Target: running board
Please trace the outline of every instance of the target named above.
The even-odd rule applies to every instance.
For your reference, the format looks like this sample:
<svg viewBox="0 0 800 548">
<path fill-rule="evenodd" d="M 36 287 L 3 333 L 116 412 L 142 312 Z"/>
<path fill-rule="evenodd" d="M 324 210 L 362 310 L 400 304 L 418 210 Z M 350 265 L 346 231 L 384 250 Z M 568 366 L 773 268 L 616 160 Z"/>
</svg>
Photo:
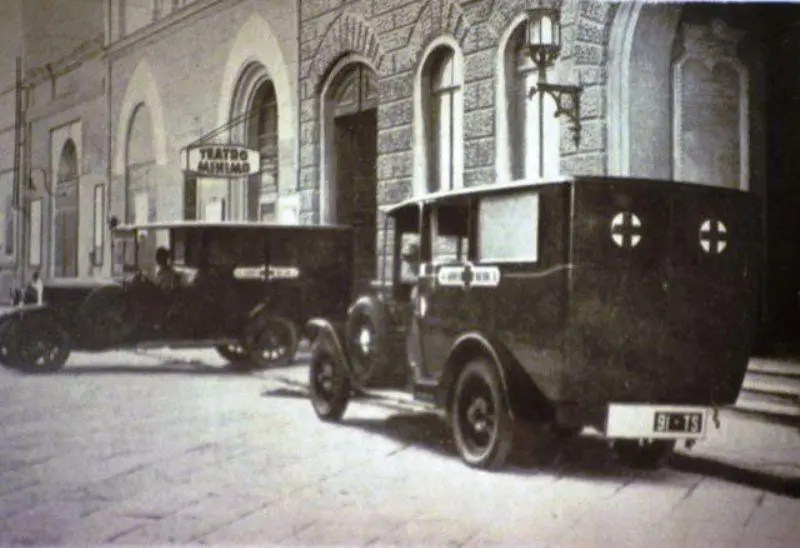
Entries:
<svg viewBox="0 0 800 548">
<path fill-rule="evenodd" d="M 238 345 L 242 343 L 239 340 L 231 338 L 229 339 L 214 339 L 192 340 L 165 340 L 141 342 L 131 346 L 128 348 L 144 350 L 166 348 L 175 349 L 198 348 L 211 348 L 222 345 Z"/>
</svg>

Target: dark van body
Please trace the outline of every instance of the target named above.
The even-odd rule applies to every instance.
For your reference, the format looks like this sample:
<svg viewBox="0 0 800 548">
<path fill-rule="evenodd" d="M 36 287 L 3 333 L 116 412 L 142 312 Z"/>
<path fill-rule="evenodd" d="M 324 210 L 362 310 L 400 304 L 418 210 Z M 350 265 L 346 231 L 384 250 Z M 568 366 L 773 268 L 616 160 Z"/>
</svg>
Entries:
<svg viewBox="0 0 800 548">
<path fill-rule="evenodd" d="M 215 346 L 235 369 L 259 369 L 288 362 L 296 351 L 301 326 L 316 314 L 343 318 L 350 297 L 352 244 L 350 228 L 338 226 L 299 226 L 225 222 L 217 223 L 191 221 L 114 227 L 113 279 L 45 280 L 41 305 L 29 302 L 4 317 L 0 338 L 0 360 L 27 370 L 55 370 L 62 366 L 70 350 L 103 350 L 115 348 L 152 346 L 181 347 Z M 168 287 L 159 284 L 159 267 L 154 263 L 157 247 L 165 250 L 174 273 L 174 282 Z"/>
<path fill-rule="evenodd" d="M 658 447 L 674 444 L 674 440 L 703 438 L 712 409 L 735 401 L 745 373 L 757 321 L 761 231 L 759 202 L 752 193 L 676 182 L 582 176 L 558 181 L 493 185 L 419 198 L 388 209 L 395 236 L 392 272 L 386 272 L 383 294 L 362 297 L 351 309 L 348 324 L 337 326 L 318 319 L 320 354 L 339 364 L 350 384 L 364 388 L 406 385 L 420 399 L 427 399 L 449 412 L 462 458 L 479 467 L 499 464 L 504 450 L 502 413 L 526 421 L 550 421 L 567 430 L 591 425 L 613 439 L 664 440 Z M 469 420 L 459 410 L 459 387 L 474 377 L 483 380 L 489 393 L 501 393 L 496 403 L 487 396 L 466 396 L 462 405 L 494 408 L 495 441 L 471 453 L 459 440 L 459 432 L 469 431 Z M 420 262 L 418 278 L 410 286 L 400 277 L 402 239 L 415 231 L 419 238 Z"/>
</svg>

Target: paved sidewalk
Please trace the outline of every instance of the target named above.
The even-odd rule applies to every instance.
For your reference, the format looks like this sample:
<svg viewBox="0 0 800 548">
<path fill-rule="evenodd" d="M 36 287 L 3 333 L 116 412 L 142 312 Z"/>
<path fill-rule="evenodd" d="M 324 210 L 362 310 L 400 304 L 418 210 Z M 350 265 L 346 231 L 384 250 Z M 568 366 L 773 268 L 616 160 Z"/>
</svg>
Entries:
<svg viewBox="0 0 800 548">
<path fill-rule="evenodd" d="M 763 485 L 791 496 L 800 497 L 800 428 L 772 421 L 767 418 L 730 409 L 720 411 L 720 426 L 718 430 L 712 423 L 706 439 L 699 441 L 691 450 L 679 445 L 672 463 L 680 468 L 726 479 L 740 479 L 746 475 L 749 482 Z M 291 367 L 267 374 L 267 378 L 284 383 L 306 391 L 308 382 L 307 367 Z M 392 393 L 384 397 L 389 402 L 411 407 L 416 405 L 403 395 Z"/>
<path fill-rule="evenodd" d="M 672 460 L 673 466 L 683 470 L 735 481 L 739 481 L 795 497 L 800 497 L 800 427 L 771 420 L 767 417 L 725 408 L 720 414 L 720 428 L 711 425 L 706 439 L 699 441 L 691 450 L 679 445 Z M 138 351 L 117 351 L 107 355 L 118 355 L 116 362 L 158 367 L 165 361 L 189 366 L 222 367 L 226 362 L 212 349 L 149 349 Z M 297 365 L 263 372 L 258 375 L 274 387 L 296 391 L 301 395 L 307 394 L 308 375 L 307 360 L 308 356 L 307 345 L 302 344 L 296 360 Z M 382 403 L 401 412 L 425 409 L 424 405 L 415 403 L 408 395 L 397 392 L 383 392 L 381 396 Z M 71 358 L 67 367 L 93 361 L 90 354 L 75 353 Z"/>
<path fill-rule="evenodd" d="M 762 548 L 800 546 L 800 496 L 791 497 L 774 476 L 702 456 L 701 448 L 716 454 L 716 441 L 735 435 L 743 447 L 724 443 L 721 449 L 742 460 L 750 443 L 781 445 L 790 459 L 796 438 L 752 432 L 751 417 L 723 414 L 723 428 L 688 454 L 678 453 L 669 467 L 645 472 L 622 466 L 601 440 L 585 435 L 539 455 L 518 455 L 504 470 L 489 474 L 466 467 L 457 457 L 447 428 L 439 418 L 394 394 L 380 400 L 354 401 L 341 424 L 327 424 L 315 418 L 304 387 L 309 369 L 304 363 L 257 374 L 234 374 L 225 370 L 214 351 L 74 353 L 62 374 L 33 376 L 0 369 L 0 423 L 3 427 L 0 461 L 0 545 L 157 545 L 172 544 L 340 546 L 586 546 Z"/>
<path fill-rule="evenodd" d="M 672 463 L 684 470 L 717 477 L 721 479 L 740 481 L 794 497 L 800 497 L 800 428 L 773 421 L 763 417 L 731 409 L 721 411 L 719 429 L 711 428 L 706 439 L 696 444 L 691 450 L 679 449 Z"/>
</svg>

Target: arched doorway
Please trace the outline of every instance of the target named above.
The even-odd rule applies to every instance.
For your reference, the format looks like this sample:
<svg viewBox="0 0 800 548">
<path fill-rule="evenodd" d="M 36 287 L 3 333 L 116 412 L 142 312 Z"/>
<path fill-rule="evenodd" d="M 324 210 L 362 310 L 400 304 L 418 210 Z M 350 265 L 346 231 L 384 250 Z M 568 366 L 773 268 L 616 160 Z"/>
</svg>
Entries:
<svg viewBox="0 0 800 548">
<path fill-rule="evenodd" d="M 754 4 L 722 3 L 693 4 L 639 3 L 620 5 L 610 36 L 609 95 L 609 171 L 614 174 L 677 179 L 723 187 L 752 190 L 762 198 L 765 252 L 761 306 L 762 342 L 800 343 L 800 245 L 800 218 L 795 214 L 800 204 L 800 187 L 796 184 L 800 171 L 792 153 L 800 144 L 794 122 L 800 111 L 800 83 L 793 76 L 800 47 L 796 25 L 800 8 L 791 4 L 771 4 L 768 9 Z"/>
<path fill-rule="evenodd" d="M 125 221 L 131 223 L 143 223 L 155 219 L 156 200 L 154 182 L 150 179 L 156 162 L 152 144 L 153 140 L 152 122 L 149 108 L 143 103 L 136 107 L 130 122 L 126 141 L 125 162 L 125 175 L 126 201 Z"/>
<path fill-rule="evenodd" d="M 156 163 L 153 145 L 153 128 L 150 110 L 146 104 L 141 103 L 134 110 L 130 123 L 126 141 L 125 156 L 125 222 L 140 224 L 157 220 L 158 187 L 154 174 Z M 139 248 L 140 266 L 145 272 L 154 267 L 155 250 L 158 245 L 167 243 L 156 241 L 154 232 L 139 234 Z"/>
<path fill-rule="evenodd" d="M 198 179 L 198 216 L 203 219 L 203 203 L 210 199 L 227 200 L 226 218 L 251 221 L 276 222 L 278 217 L 280 147 L 279 136 L 279 113 L 277 92 L 275 86 L 266 69 L 261 63 L 252 62 L 243 69 L 238 79 L 231 103 L 228 122 L 230 143 L 243 146 L 260 152 L 259 172 L 246 178 L 224 180 Z"/>
<path fill-rule="evenodd" d="M 327 190 L 324 194 L 325 220 L 354 227 L 354 269 L 355 291 L 365 290 L 376 275 L 377 204 L 377 114 L 378 96 L 373 70 L 363 63 L 351 63 L 334 75 L 325 95 L 325 138 Z"/>
<path fill-rule="evenodd" d="M 78 222 L 79 216 L 78 195 L 79 181 L 78 162 L 76 145 L 72 139 L 68 139 L 64 144 L 59 161 L 55 193 L 54 238 L 54 277 L 76 277 L 78 273 Z"/>
<path fill-rule="evenodd" d="M 279 165 L 278 119 L 278 107 L 275 89 L 271 80 L 264 80 L 256 87 L 250 105 L 246 131 L 247 147 L 260 151 L 260 172 L 250 177 L 247 187 L 246 211 L 248 219 L 266 222 L 273 222 L 277 220 L 276 206 L 278 197 Z"/>
</svg>

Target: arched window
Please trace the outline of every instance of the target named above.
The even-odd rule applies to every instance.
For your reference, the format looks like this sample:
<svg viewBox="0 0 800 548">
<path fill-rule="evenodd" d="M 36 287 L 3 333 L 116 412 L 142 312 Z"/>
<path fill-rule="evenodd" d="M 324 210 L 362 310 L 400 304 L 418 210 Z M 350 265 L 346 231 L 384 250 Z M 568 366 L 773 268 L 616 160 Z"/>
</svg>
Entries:
<svg viewBox="0 0 800 548">
<path fill-rule="evenodd" d="M 279 169 L 278 114 L 277 99 L 273 82 L 266 79 L 256 90 L 252 101 L 248 131 L 248 142 L 251 148 L 259 150 L 261 155 L 260 172 L 252 178 L 248 186 L 247 207 L 247 217 L 251 220 L 276 221 L 276 206 L 278 195 Z"/>
<path fill-rule="evenodd" d="M 511 178 L 516 179 L 554 176 L 560 172 L 560 121 L 555 117 L 556 107 L 554 99 L 547 95 L 536 94 L 529 98 L 530 89 L 538 83 L 538 73 L 528 54 L 525 39 L 525 24 L 523 23 L 514 30 L 505 48 L 505 70 L 507 117 Z M 548 70 L 548 82 L 555 78 L 553 67 Z M 543 147 L 540 149 L 540 131 L 543 136 Z"/>
<path fill-rule="evenodd" d="M 426 120 L 427 186 L 427 191 L 449 190 L 463 186 L 463 118 L 462 73 L 461 60 L 451 47 L 441 46 L 434 49 L 426 61 L 422 82 L 423 88 L 423 113 L 427 116 Z"/>
<path fill-rule="evenodd" d="M 153 136 L 152 121 L 150 110 L 146 104 L 142 103 L 136 107 L 132 116 L 127 137 L 126 148 L 126 222 L 144 223 L 155 219 L 156 189 L 156 182 L 152 180 L 152 172 L 155 165 L 155 155 L 153 147 Z"/>
<path fill-rule="evenodd" d="M 59 277 L 74 277 L 78 275 L 78 181 L 79 177 L 77 148 L 73 140 L 69 138 L 63 145 L 58 165 L 55 197 L 54 250 L 54 276 Z"/>
</svg>

